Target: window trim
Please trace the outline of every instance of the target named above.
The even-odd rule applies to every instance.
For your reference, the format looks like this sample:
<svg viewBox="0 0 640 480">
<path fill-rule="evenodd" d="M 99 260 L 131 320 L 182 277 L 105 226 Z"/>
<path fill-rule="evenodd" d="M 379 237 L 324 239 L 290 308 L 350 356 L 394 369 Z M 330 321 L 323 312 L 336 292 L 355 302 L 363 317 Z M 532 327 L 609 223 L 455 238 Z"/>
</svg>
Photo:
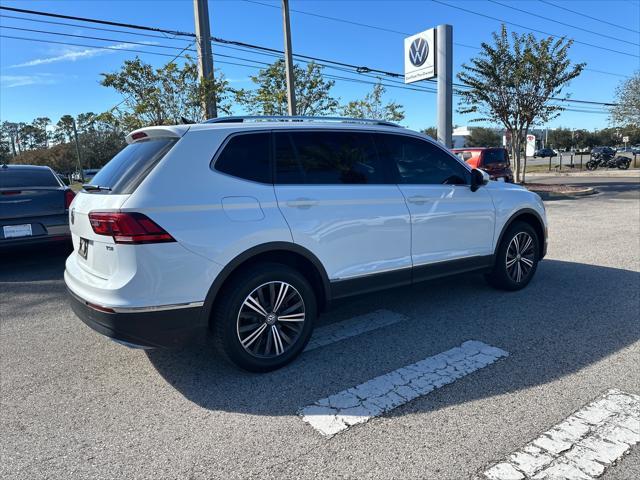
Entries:
<svg viewBox="0 0 640 480">
<path fill-rule="evenodd" d="M 211 159 L 209 166 L 211 170 L 217 173 L 233 179 L 253 183 L 259 185 L 274 185 L 275 172 L 274 171 L 275 166 L 274 157 L 274 146 L 275 144 L 271 129 L 254 129 L 256 130 L 242 131 L 238 131 L 232 132 L 225 137 Z M 237 136 L 246 135 L 250 135 L 251 134 L 264 134 L 268 135 L 269 146 L 268 148 L 269 160 L 268 158 L 269 167 L 268 169 L 270 177 L 268 183 L 236 176 L 216 168 L 216 164 L 220 156 L 230 141 Z"/>
<path fill-rule="evenodd" d="M 379 186 L 397 185 L 391 177 L 391 172 L 389 167 L 386 163 L 382 161 L 379 148 L 374 136 L 378 133 L 384 133 L 379 130 L 373 129 L 351 128 L 346 129 L 336 128 L 325 128 L 312 127 L 308 128 L 284 128 L 272 129 L 272 154 L 273 176 L 273 184 L 277 186 L 343 186 L 356 187 Z M 277 183 L 277 161 L 275 153 L 276 144 L 275 137 L 275 133 L 291 133 L 294 132 L 320 132 L 339 133 L 346 132 L 366 134 L 372 136 L 373 144 L 378 161 L 382 167 L 382 174 L 385 182 L 381 183 Z"/>
</svg>

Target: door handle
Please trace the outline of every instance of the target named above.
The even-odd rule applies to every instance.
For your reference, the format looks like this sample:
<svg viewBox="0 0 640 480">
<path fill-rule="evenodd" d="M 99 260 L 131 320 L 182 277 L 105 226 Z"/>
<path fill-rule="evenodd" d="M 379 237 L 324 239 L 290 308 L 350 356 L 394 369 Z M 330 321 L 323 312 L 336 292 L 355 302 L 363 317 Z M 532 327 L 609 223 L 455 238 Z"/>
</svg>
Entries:
<svg viewBox="0 0 640 480">
<path fill-rule="evenodd" d="M 298 199 L 288 201 L 287 206 L 295 208 L 308 209 L 314 206 L 318 205 L 319 201 L 308 198 L 296 198 Z"/>
<path fill-rule="evenodd" d="M 419 205 L 421 205 L 428 202 L 429 198 L 424 196 L 418 195 L 414 196 L 408 197 L 408 202 Z"/>
</svg>

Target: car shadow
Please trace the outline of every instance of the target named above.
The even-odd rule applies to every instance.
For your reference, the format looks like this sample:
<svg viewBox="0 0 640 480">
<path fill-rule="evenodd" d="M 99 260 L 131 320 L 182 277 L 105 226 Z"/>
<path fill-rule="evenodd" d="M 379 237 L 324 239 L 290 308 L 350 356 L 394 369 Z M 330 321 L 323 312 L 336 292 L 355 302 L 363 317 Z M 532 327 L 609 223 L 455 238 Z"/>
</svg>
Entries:
<svg viewBox="0 0 640 480">
<path fill-rule="evenodd" d="M 0 250 L 0 283 L 14 283 L 53 280 L 60 280 L 63 276 L 65 261 L 74 249 L 70 241 L 69 242 L 13 247 Z"/>
<path fill-rule="evenodd" d="M 320 318 L 318 326 L 381 309 L 402 313 L 408 317 L 405 321 L 304 353 L 288 367 L 266 374 L 253 374 L 241 371 L 223 362 L 210 347 L 193 347 L 180 350 L 152 350 L 145 352 L 149 360 L 163 378 L 187 399 L 206 409 L 261 415 L 290 415 L 316 400 L 473 339 L 508 350 L 511 356 L 471 375 L 487 375 L 487 382 L 473 382 L 473 387 L 456 389 L 457 382 L 442 389 L 455 393 L 448 396 L 449 402 L 461 403 L 545 384 L 578 371 L 634 343 L 640 336 L 638 317 L 640 273 L 621 269 L 546 259 L 540 264 L 537 275 L 528 287 L 518 292 L 500 292 L 487 287 L 480 275 L 466 275 L 428 282 L 411 287 L 361 296 L 342 302 Z M 429 409 L 442 408 L 446 403 L 422 402 Z M 507 374 L 495 375 L 491 369 L 503 369 Z"/>
</svg>

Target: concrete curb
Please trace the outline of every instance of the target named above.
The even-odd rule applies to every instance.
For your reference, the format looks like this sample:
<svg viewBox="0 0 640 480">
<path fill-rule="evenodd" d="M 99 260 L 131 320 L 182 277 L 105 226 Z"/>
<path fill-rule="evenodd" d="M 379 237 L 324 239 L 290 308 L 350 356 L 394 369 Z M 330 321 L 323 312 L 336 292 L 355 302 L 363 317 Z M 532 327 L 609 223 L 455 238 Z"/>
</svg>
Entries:
<svg viewBox="0 0 640 480">
<path fill-rule="evenodd" d="M 538 194 L 544 201 L 559 200 L 574 199 L 599 193 L 596 189 L 589 187 L 580 190 L 566 193 L 560 192 L 536 191 L 535 189 L 529 190 Z"/>
<path fill-rule="evenodd" d="M 640 169 L 619 170 L 615 169 L 605 170 L 587 171 L 585 170 L 577 172 L 560 172 L 562 173 L 554 172 L 542 173 L 538 172 L 534 173 L 527 173 L 526 178 L 556 177 L 579 177 L 583 176 L 606 177 L 622 177 L 626 178 L 633 177 L 640 177 Z"/>
</svg>

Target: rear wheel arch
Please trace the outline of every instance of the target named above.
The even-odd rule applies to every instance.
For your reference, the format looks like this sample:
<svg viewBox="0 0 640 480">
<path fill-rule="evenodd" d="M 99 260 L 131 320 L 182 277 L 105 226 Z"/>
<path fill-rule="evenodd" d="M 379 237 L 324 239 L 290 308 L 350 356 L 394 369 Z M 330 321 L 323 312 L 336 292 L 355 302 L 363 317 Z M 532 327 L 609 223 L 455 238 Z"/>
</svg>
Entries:
<svg viewBox="0 0 640 480">
<path fill-rule="evenodd" d="M 538 238 L 538 258 L 542 259 L 546 253 L 544 244 L 545 240 L 545 230 L 544 223 L 538 212 L 529 208 L 518 210 L 518 211 L 512 215 L 502 228 L 502 229 L 494 250 L 494 255 L 496 255 L 504 238 L 505 233 L 514 222 L 519 221 L 529 224 L 534 230 Z"/>
<path fill-rule="evenodd" d="M 289 242 L 269 242 L 252 248 L 238 255 L 224 267 L 211 286 L 205 299 L 203 313 L 208 322 L 211 318 L 218 295 L 223 288 L 235 274 L 259 263 L 278 263 L 287 265 L 299 271 L 309 282 L 312 286 L 317 299 L 319 310 L 326 310 L 330 302 L 330 287 L 327 273 L 319 259 L 311 252 L 305 248 Z"/>
</svg>

